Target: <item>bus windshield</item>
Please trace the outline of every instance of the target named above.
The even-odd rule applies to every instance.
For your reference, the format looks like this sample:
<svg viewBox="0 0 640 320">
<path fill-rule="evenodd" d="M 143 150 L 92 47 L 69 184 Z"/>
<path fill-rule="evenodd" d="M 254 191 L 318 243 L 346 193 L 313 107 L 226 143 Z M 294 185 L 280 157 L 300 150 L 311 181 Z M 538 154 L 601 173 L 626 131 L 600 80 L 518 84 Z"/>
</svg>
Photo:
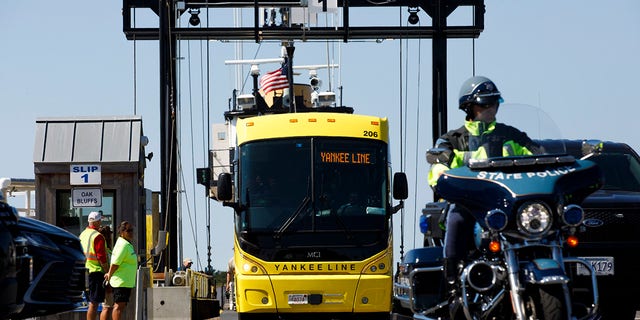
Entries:
<svg viewBox="0 0 640 320">
<path fill-rule="evenodd" d="M 241 146 L 239 153 L 239 199 L 244 208 L 236 219 L 236 231 L 243 249 L 267 261 L 308 260 L 308 252 L 312 249 L 316 258 L 327 261 L 346 259 L 350 260 L 368 257 L 386 248 L 389 236 L 387 148 L 384 142 L 372 140 L 314 137 L 250 142 Z"/>
</svg>

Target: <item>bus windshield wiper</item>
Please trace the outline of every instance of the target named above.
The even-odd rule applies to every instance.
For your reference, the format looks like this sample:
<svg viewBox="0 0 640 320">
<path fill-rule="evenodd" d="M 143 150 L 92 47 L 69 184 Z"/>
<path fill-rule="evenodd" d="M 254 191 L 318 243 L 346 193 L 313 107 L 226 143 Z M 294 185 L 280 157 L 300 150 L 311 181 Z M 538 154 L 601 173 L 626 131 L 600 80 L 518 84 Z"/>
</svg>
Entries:
<svg viewBox="0 0 640 320">
<path fill-rule="evenodd" d="M 279 238 L 282 234 L 296 219 L 300 214 L 308 205 L 311 200 L 311 198 L 307 195 L 302 201 L 301 203 L 295 211 L 283 224 L 276 232 L 274 235 L 274 238 Z"/>
<path fill-rule="evenodd" d="M 342 230 L 345 234 L 348 240 L 349 239 L 353 239 L 353 233 L 350 228 L 346 225 L 344 221 L 336 211 L 334 214 L 334 215 L 336 219 L 338 226 L 339 224 Z"/>
</svg>

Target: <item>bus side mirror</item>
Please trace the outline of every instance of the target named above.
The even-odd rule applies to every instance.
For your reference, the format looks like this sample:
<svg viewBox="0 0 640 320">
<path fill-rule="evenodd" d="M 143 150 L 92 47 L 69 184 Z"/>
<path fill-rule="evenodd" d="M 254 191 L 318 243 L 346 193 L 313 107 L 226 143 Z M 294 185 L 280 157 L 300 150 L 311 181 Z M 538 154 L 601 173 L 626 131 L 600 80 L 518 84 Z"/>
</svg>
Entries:
<svg viewBox="0 0 640 320">
<path fill-rule="evenodd" d="M 217 186 L 217 199 L 220 201 L 228 201 L 232 199 L 232 181 L 230 173 L 222 173 L 218 175 Z"/>
<path fill-rule="evenodd" d="M 397 200 L 403 200 L 407 199 L 408 195 L 408 186 L 406 174 L 403 172 L 398 172 L 394 174 L 393 181 L 393 198 Z"/>
</svg>

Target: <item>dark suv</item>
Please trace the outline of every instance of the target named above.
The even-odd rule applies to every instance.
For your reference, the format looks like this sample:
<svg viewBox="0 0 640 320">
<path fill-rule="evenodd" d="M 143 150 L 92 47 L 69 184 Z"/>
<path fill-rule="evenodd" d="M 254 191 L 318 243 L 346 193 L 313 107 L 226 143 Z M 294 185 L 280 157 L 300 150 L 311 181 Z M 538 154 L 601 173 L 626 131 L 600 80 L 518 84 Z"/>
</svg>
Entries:
<svg viewBox="0 0 640 320">
<path fill-rule="evenodd" d="M 597 275 L 601 309 L 604 319 L 634 319 L 636 310 L 640 310 L 640 261 L 637 257 L 640 253 L 640 157 L 628 144 L 618 142 L 585 140 L 541 140 L 540 142 L 547 149 L 553 149 L 562 145 L 569 154 L 579 157 L 592 150 L 597 151 L 588 159 L 597 163 L 602 169 L 605 175 L 605 183 L 603 187 L 588 197 L 582 204 L 585 214 L 585 220 L 578 230 L 579 244 L 574 248 L 567 248 L 567 255 L 585 258 L 591 262 Z M 579 275 L 587 274 L 585 270 L 574 270 Z"/>
<path fill-rule="evenodd" d="M 42 221 L 26 217 L 20 217 L 16 209 L 4 202 L 0 192 L 0 319 L 22 319 L 59 313 L 75 309 L 82 301 L 82 294 L 86 287 L 85 276 L 85 257 L 78 237 L 62 229 Z"/>
</svg>

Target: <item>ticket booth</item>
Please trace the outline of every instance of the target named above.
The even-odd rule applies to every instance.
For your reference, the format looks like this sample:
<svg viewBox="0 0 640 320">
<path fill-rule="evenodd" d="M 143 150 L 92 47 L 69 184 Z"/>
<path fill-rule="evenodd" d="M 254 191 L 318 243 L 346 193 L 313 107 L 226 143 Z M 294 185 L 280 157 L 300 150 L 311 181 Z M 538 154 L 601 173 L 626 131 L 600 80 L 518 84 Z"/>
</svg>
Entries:
<svg viewBox="0 0 640 320">
<path fill-rule="evenodd" d="M 58 226 L 78 236 L 88 224 L 88 216 L 91 211 L 102 211 L 103 217 L 102 226 L 109 225 L 113 231 L 113 242 L 117 237 L 117 228 L 120 222 L 127 220 L 137 227 L 134 244 L 141 255 L 145 253 L 146 240 L 145 231 L 148 198 L 144 186 L 144 173 L 146 162 L 152 158 L 146 155 L 145 150 L 148 140 L 143 134 L 142 119 L 139 115 L 107 117 L 37 118 L 34 153 L 34 163 L 36 194 L 36 218 Z"/>
</svg>

